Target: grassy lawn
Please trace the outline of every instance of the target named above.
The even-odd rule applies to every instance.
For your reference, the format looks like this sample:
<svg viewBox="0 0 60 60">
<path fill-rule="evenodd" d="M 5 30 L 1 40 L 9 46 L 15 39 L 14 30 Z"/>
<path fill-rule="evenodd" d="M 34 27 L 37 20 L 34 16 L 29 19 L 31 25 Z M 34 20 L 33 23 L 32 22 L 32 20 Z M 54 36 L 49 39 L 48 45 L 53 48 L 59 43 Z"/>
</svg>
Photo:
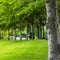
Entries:
<svg viewBox="0 0 60 60">
<path fill-rule="evenodd" d="M 47 60 L 48 55 L 47 57 L 48 54 L 48 51 L 47 40 L 37 40 L 23 41 L 3 41 L 5 40 L 2 41 L 1 39 L 0 44 L 0 60 Z"/>
</svg>

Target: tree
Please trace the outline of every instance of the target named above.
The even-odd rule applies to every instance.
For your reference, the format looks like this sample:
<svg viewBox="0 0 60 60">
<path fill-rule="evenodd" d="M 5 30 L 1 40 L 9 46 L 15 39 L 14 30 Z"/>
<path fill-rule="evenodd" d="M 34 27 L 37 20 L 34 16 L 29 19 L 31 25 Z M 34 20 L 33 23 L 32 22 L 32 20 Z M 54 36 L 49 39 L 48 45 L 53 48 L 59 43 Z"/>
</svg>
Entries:
<svg viewBox="0 0 60 60">
<path fill-rule="evenodd" d="M 56 5 L 56 1 L 54 0 L 46 0 L 46 5 L 47 17 L 47 30 L 48 42 L 48 60 L 58 60 L 58 55 L 59 51 L 58 53 L 58 46 L 57 48 L 58 42 L 58 31 L 59 33 L 58 29 L 58 25 L 57 12 L 56 13 L 57 10 Z"/>
<path fill-rule="evenodd" d="M 30 29 L 32 33 L 32 39 L 34 34 L 33 33 L 35 32 L 33 31 L 35 29 L 33 28 L 34 26 L 37 26 L 34 24 L 35 22 L 38 24 L 36 21 L 37 21 L 37 19 L 41 18 L 41 16 L 43 16 L 44 13 L 45 11 L 44 11 L 45 10 L 44 2 L 45 2 L 44 0 L 14 0 L 12 1 L 12 0 L 3 0 L 0 2 L 0 5 L 1 7 L 0 7 L 1 10 L 0 10 L 0 17 L 3 15 L 3 17 L 2 18 L 4 17 L 4 20 L 2 19 L 1 20 L 3 20 L 3 21 L 5 20 L 8 23 L 6 24 L 7 26 L 5 28 L 7 27 L 8 29 L 11 29 L 11 28 L 14 29 L 15 33 L 14 35 L 16 35 L 16 31 L 15 31 L 18 25 L 20 30 L 20 27 L 23 25 L 24 27 L 27 28 L 27 25 L 29 25 L 30 27 L 33 27 Z M 28 35 L 28 30 L 26 29 L 26 39 L 27 39 L 27 35 Z M 39 33 L 42 29 L 41 30 L 39 29 L 40 30 Z M 25 27 L 24 25 L 26 25 Z M 25 24 L 28 23 L 28 24 Z M 36 16 L 36 18 L 35 17 Z M 42 21 L 42 19 L 41 20 Z M 44 8 L 44 9 L 43 8 Z M 36 18 L 37 18 L 37 19 Z M 40 34 L 39 34 L 40 35 Z M 40 36 L 39 36 L 40 37 Z"/>
</svg>

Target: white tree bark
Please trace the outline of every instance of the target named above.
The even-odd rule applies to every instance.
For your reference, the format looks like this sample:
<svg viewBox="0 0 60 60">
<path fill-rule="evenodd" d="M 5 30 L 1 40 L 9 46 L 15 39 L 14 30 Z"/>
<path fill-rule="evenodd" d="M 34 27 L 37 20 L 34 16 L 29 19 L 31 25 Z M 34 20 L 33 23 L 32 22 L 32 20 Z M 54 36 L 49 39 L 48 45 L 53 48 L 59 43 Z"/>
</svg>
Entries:
<svg viewBox="0 0 60 60">
<path fill-rule="evenodd" d="M 58 22 L 56 11 L 56 1 L 54 0 L 46 0 L 46 5 L 47 17 L 47 31 L 48 43 L 48 60 L 58 60 L 58 46 L 57 48 L 58 42 L 58 24 L 57 20 Z"/>
</svg>

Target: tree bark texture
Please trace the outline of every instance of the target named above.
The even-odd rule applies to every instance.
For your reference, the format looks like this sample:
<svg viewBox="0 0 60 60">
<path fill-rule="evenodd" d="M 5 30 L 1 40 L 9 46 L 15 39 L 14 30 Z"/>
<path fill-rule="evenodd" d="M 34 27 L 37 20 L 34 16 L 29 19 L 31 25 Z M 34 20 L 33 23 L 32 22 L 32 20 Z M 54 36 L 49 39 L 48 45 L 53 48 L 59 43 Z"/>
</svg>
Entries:
<svg viewBox="0 0 60 60">
<path fill-rule="evenodd" d="M 46 0 L 46 4 L 47 16 L 47 31 L 48 43 L 48 60 L 58 60 L 58 46 L 57 48 L 58 42 L 58 21 L 57 23 L 58 19 L 57 21 L 56 7 L 56 1 L 54 0 Z"/>
</svg>

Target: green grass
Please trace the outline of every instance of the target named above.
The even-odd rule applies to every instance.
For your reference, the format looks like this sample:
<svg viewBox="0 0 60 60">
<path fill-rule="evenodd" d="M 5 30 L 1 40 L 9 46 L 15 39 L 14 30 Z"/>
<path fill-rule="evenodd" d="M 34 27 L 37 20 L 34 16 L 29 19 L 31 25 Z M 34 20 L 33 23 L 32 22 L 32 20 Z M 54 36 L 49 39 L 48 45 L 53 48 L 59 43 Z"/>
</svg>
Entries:
<svg viewBox="0 0 60 60">
<path fill-rule="evenodd" d="M 48 56 L 48 49 L 47 40 L 37 40 L 23 41 L 6 41 L 2 40 L 4 41 L 0 41 L 0 60 L 47 60 L 47 56 L 48 58 L 47 54 Z"/>
</svg>

